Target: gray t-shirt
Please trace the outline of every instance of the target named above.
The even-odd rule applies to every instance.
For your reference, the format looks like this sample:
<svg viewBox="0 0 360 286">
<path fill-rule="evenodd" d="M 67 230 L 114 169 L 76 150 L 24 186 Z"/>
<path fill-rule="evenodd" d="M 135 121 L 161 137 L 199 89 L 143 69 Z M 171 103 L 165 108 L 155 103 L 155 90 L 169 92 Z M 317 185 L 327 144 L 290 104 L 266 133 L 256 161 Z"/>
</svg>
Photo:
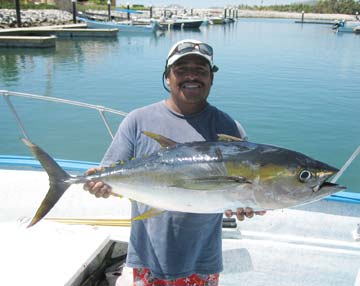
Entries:
<svg viewBox="0 0 360 286">
<path fill-rule="evenodd" d="M 188 276 L 194 273 L 201 274 L 219 273 L 222 269 L 222 248 L 221 244 L 222 214 L 201 214 L 174 212 L 168 211 L 158 216 L 132 223 L 131 232 L 128 250 L 127 265 L 134 268 L 146 267 L 150 269 L 155 277 L 163 279 L 174 279 Z M 161 148 L 156 141 L 144 135 L 141 131 L 148 131 L 162 135 L 180 143 L 195 141 L 217 141 L 217 134 L 225 134 L 245 138 L 245 133 L 240 124 L 212 105 L 208 104 L 204 110 L 199 113 L 188 116 L 181 115 L 174 112 L 166 106 L 165 100 L 157 103 L 132 111 L 121 123 L 113 141 L 106 153 L 101 164 L 108 165 L 120 160 L 124 160 L 134 157 L 138 158 L 144 155 L 153 153 Z M 132 218 L 146 212 L 150 207 L 140 203 L 132 202 Z"/>
</svg>

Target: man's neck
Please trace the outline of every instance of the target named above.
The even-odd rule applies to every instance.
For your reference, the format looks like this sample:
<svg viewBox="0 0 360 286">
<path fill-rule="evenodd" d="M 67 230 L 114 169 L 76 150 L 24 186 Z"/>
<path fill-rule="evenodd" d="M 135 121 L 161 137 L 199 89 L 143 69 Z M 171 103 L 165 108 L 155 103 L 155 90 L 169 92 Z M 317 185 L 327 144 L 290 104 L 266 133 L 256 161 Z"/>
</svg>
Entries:
<svg viewBox="0 0 360 286">
<path fill-rule="evenodd" d="M 165 100 L 165 103 L 170 109 L 179 114 L 185 115 L 189 115 L 201 112 L 206 106 L 207 105 L 207 101 L 204 101 L 200 103 L 195 103 L 193 104 L 189 103 L 185 103 L 175 102 L 170 96 L 169 98 Z"/>
</svg>

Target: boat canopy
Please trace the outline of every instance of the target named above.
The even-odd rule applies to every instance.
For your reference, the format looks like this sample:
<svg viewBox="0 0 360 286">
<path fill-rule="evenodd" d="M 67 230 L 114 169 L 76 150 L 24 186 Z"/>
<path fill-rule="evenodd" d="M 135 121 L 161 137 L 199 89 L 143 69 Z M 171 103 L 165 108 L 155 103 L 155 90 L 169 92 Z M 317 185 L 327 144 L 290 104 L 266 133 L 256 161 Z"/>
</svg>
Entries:
<svg viewBox="0 0 360 286">
<path fill-rule="evenodd" d="M 115 7 L 115 11 L 120 12 L 122 12 L 132 14 L 143 14 L 143 12 L 135 10 L 128 9 L 116 8 Z"/>
</svg>

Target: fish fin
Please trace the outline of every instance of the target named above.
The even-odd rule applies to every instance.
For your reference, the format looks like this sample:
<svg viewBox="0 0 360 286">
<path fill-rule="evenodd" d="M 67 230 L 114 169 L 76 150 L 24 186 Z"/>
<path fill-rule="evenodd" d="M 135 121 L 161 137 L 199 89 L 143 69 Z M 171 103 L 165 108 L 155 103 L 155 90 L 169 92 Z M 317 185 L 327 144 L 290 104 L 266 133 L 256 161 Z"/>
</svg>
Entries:
<svg viewBox="0 0 360 286">
<path fill-rule="evenodd" d="M 161 135 L 146 131 L 142 131 L 143 134 L 153 139 L 158 142 L 161 146 L 165 148 L 166 147 L 175 147 L 178 143 L 168 138 Z"/>
<path fill-rule="evenodd" d="M 215 152 L 216 156 L 217 154 L 218 160 L 223 161 L 223 157 L 222 152 L 220 148 L 216 148 Z"/>
<path fill-rule="evenodd" d="M 237 137 L 224 134 L 217 134 L 218 137 L 218 141 L 236 142 L 246 141 L 244 139 Z"/>
<path fill-rule="evenodd" d="M 210 176 L 208 177 L 202 177 L 189 179 L 180 181 L 176 184 L 171 186 L 173 187 L 177 187 L 186 189 L 201 190 L 206 190 L 219 189 L 219 186 L 224 187 L 222 188 L 234 187 L 239 184 L 249 184 L 253 183 L 244 177 L 238 176 Z"/>
<path fill-rule="evenodd" d="M 110 191 L 110 195 L 116 197 L 120 198 L 120 199 L 124 198 L 123 195 L 117 194 L 119 193 L 111 192 Z"/>
<path fill-rule="evenodd" d="M 39 207 L 36 213 L 28 226 L 29 227 L 33 226 L 45 216 L 53 207 L 69 187 L 72 184 L 66 181 L 70 179 L 70 175 L 63 170 L 48 154 L 39 147 L 27 139 L 22 138 L 23 143 L 27 146 L 41 164 L 47 173 L 49 177 L 50 187 L 45 197 Z"/>
<path fill-rule="evenodd" d="M 166 210 L 154 208 L 150 208 L 149 210 L 131 219 L 133 221 L 141 220 L 149 218 L 162 214 Z"/>
</svg>

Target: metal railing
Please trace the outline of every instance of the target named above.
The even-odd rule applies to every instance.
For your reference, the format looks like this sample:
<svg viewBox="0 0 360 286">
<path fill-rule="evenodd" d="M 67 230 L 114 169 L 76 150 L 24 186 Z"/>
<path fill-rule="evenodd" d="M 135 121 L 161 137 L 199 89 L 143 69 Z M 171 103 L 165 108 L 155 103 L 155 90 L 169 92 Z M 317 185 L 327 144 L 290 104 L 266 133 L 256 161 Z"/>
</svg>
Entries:
<svg viewBox="0 0 360 286">
<path fill-rule="evenodd" d="M 0 94 L 4 97 L 5 101 L 9 107 L 9 108 L 14 116 L 19 127 L 22 133 L 25 138 L 30 139 L 13 104 L 10 99 L 11 96 L 18 97 L 28 98 L 32 99 L 52 102 L 66 104 L 91 109 L 97 110 L 106 128 L 112 139 L 114 138 L 114 134 L 111 129 L 105 114 L 106 112 L 122 116 L 126 116 L 128 113 L 121 111 L 102 106 L 90 104 L 82 102 L 64 99 L 31 94 L 25 93 L 14 92 L 5 90 L 0 90 Z"/>
</svg>

